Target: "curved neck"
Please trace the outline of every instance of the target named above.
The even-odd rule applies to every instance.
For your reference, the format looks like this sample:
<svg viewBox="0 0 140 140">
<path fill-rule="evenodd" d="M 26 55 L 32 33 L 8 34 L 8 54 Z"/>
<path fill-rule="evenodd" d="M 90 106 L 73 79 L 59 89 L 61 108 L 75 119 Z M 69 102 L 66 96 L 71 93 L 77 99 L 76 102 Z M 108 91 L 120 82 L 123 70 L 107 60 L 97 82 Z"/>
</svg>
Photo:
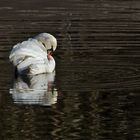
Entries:
<svg viewBox="0 0 140 140">
<path fill-rule="evenodd" d="M 37 41 L 40 45 L 41 49 L 46 52 L 47 52 L 47 50 L 43 43 L 37 40 Z"/>
</svg>

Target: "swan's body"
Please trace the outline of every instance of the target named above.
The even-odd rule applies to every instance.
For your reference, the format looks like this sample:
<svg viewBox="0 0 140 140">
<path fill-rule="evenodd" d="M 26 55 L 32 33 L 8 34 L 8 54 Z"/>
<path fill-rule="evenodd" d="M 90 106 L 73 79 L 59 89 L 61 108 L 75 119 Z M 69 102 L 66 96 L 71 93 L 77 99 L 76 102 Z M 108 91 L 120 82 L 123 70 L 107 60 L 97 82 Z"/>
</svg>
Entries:
<svg viewBox="0 0 140 140">
<path fill-rule="evenodd" d="M 57 43 L 56 38 L 51 35 L 47 33 L 42 33 L 40 34 L 34 38 L 31 38 L 26 41 L 21 42 L 23 43 L 18 43 L 18 44 L 14 46 L 10 54 L 9 58 L 10 60 L 17 69 L 18 73 L 20 73 L 20 74 L 27 70 L 28 70 L 29 74 L 34 75 L 42 73 L 50 73 L 54 71 L 55 67 L 55 61 L 53 57 L 48 53 L 48 50 L 52 49 L 53 51 L 56 49 Z"/>
</svg>

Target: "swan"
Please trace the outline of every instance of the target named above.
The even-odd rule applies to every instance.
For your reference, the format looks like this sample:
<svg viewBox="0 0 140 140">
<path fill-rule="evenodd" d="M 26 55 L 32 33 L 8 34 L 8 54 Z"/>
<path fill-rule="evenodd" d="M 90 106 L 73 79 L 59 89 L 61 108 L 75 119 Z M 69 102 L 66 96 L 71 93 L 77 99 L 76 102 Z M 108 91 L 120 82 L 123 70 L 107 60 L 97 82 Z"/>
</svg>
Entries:
<svg viewBox="0 0 140 140">
<path fill-rule="evenodd" d="M 39 34 L 33 38 L 29 38 L 28 40 L 24 41 L 13 46 L 13 48 L 9 56 L 10 61 L 12 62 L 16 69 L 19 74 L 24 74 L 22 73 L 28 72 L 29 75 L 35 75 L 43 73 L 52 73 L 55 69 L 55 61 L 53 57 L 52 56 L 52 52 L 56 50 L 57 45 L 57 41 L 55 37 L 52 35 L 48 33 L 41 33 Z"/>
</svg>

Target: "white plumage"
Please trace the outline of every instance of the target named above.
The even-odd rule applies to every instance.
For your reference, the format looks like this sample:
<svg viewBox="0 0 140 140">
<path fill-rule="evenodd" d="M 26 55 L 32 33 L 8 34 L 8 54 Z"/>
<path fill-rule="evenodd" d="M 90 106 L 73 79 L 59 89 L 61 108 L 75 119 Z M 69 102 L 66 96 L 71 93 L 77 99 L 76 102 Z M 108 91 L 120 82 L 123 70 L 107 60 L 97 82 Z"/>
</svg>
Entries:
<svg viewBox="0 0 140 140">
<path fill-rule="evenodd" d="M 10 60 L 17 69 L 18 73 L 20 74 L 26 70 L 30 71 L 29 72 L 29 74 L 34 75 L 42 73 L 50 73 L 54 71 L 55 67 L 55 61 L 53 57 L 48 53 L 48 50 L 52 49 L 53 51 L 55 50 L 57 45 L 57 41 L 56 41 L 55 37 L 47 33 L 42 33 L 38 35 L 34 38 L 31 38 L 26 41 L 24 41 L 21 43 L 16 44 L 13 48 L 10 54 L 9 58 Z"/>
</svg>

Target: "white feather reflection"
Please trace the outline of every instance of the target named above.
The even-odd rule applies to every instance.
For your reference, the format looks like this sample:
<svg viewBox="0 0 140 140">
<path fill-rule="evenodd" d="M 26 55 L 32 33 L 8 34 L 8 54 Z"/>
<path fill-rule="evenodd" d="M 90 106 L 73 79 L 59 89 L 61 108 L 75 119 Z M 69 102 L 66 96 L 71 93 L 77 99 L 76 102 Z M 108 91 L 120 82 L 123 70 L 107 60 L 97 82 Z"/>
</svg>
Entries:
<svg viewBox="0 0 140 140">
<path fill-rule="evenodd" d="M 11 92 L 14 102 L 14 103 L 25 104 L 37 104 L 47 106 L 49 106 L 56 103 L 57 102 L 57 98 L 58 94 L 57 90 L 54 86 L 54 84 L 55 72 L 47 74 L 41 74 L 33 76 L 18 76 L 14 83 L 13 89 L 10 89 L 10 94 Z"/>
</svg>

